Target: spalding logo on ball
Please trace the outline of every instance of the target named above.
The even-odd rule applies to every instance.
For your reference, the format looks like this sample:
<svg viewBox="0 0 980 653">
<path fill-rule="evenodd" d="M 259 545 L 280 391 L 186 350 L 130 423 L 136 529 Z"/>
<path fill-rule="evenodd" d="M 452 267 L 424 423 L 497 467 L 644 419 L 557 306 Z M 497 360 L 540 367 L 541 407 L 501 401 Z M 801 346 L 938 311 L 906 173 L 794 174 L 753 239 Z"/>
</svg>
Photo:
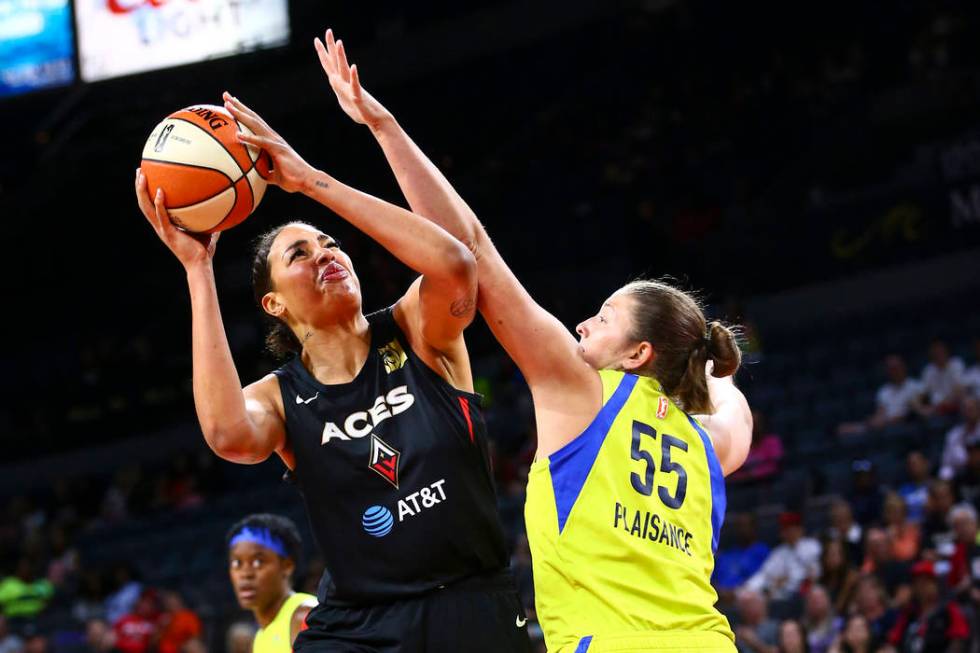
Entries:
<svg viewBox="0 0 980 653">
<path fill-rule="evenodd" d="M 235 132 L 252 133 L 224 108 L 212 105 L 197 105 L 172 113 L 153 129 L 143 148 L 141 168 L 147 180 L 151 197 L 162 187 L 170 217 L 176 225 L 188 231 L 206 233 L 225 230 L 240 223 L 254 211 L 264 195 L 272 162 L 265 152 L 237 140 Z"/>
</svg>

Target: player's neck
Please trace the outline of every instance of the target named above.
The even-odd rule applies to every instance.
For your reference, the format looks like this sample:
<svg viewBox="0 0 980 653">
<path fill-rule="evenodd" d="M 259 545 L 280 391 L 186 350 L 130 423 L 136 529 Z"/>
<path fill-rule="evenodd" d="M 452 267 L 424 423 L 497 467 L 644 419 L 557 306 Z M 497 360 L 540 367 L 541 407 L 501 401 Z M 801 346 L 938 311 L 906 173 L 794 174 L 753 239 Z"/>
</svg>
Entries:
<svg viewBox="0 0 980 653">
<path fill-rule="evenodd" d="M 325 384 L 345 383 L 355 378 L 367 359 L 370 347 L 370 326 L 362 314 L 358 314 L 353 320 L 309 328 L 300 339 L 303 343 L 302 358 L 303 364 L 318 381 Z"/>
<path fill-rule="evenodd" d="M 285 603 L 294 592 L 292 590 L 288 590 L 282 594 L 280 598 L 272 602 L 264 609 L 258 608 L 253 611 L 258 626 L 263 629 L 269 626 L 275 619 Z"/>
</svg>

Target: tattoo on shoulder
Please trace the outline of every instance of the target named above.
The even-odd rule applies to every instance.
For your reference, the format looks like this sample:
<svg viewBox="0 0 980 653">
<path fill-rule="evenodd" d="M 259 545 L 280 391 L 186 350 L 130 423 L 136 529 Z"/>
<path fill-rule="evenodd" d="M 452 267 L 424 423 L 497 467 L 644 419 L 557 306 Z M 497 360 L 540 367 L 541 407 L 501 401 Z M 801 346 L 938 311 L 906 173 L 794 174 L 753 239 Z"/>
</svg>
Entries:
<svg viewBox="0 0 980 653">
<path fill-rule="evenodd" d="M 315 186 L 323 188 L 328 188 L 329 184 L 325 181 L 321 180 L 316 180 L 314 183 Z"/>
<path fill-rule="evenodd" d="M 463 298 L 454 301 L 450 306 L 450 312 L 453 317 L 463 317 L 472 312 L 475 306 L 475 301 L 469 297 Z"/>
</svg>

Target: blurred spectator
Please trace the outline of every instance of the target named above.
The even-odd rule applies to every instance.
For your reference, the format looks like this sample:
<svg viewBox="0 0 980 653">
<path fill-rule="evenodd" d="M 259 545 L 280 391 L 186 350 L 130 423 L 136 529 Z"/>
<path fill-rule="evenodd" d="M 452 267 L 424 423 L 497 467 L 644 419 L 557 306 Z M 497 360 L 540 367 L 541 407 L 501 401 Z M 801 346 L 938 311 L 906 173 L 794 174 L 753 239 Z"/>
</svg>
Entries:
<svg viewBox="0 0 980 653">
<path fill-rule="evenodd" d="M 46 579 L 40 579 L 35 576 L 34 564 L 28 556 L 21 556 L 16 565 L 14 574 L 3 579 L 0 583 L 0 611 L 9 618 L 34 618 L 43 611 L 54 594 L 54 586 Z"/>
<path fill-rule="evenodd" d="M 945 440 L 940 471 L 940 478 L 947 480 L 951 479 L 965 469 L 968 457 L 966 448 L 969 443 L 980 442 L 980 400 L 973 397 L 966 397 L 960 403 L 960 415 L 961 421 L 948 431 Z"/>
<path fill-rule="evenodd" d="M 194 637 L 185 641 L 181 647 L 178 653 L 207 653 L 207 648 L 203 640 L 198 637 Z"/>
<path fill-rule="evenodd" d="M 812 653 L 825 653 L 838 635 L 841 625 L 839 617 L 834 613 L 828 591 L 820 585 L 816 584 L 810 588 L 805 597 L 803 621 L 808 649 Z"/>
<path fill-rule="evenodd" d="M 932 561 L 920 561 L 913 568 L 913 600 L 900 614 L 888 637 L 888 641 L 897 647 L 900 653 L 930 653 L 967 652 L 966 641 L 970 635 L 968 623 L 959 607 L 953 601 L 945 601 L 941 599 L 939 582 Z"/>
<path fill-rule="evenodd" d="M 829 649 L 829 653 L 875 653 L 875 640 L 867 619 L 862 614 L 858 613 L 849 616 L 841 633 Z"/>
<path fill-rule="evenodd" d="M 782 514 L 779 519 L 781 544 L 772 551 L 760 569 L 746 582 L 745 587 L 757 591 L 767 590 L 771 599 L 786 599 L 796 592 L 805 580 L 818 578 L 821 547 L 818 541 L 804 535 L 801 516 L 797 513 L 788 512 Z"/>
<path fill-rule="evenodd" d="M 808 638 L 806 630 L 800 622 L 792 619 L 782 621 L 779 627 L 777 647 L 778 653 L 811 653 L 812 649 L 808 646 Z"/>
<path fill-rule="evenodd" d="M 922 375 L 922 382 L 932 411 L 943 413 L 954 412 L 961 397 L 963 379 L 965 368 L 963 361 L 957 357 L 951 357 L 948 347 L 943 340 L 934 340 L 929 347 L 929 362 L 923 370 Z"/>
<path fill-rule="evenodd" d="M 852 461 L 852 481 L 849 499 L 854 516 L 857 522 L 866 527 L 878 520 L 881 514 L 884 500 L 884 489 L 878 481 L 877 472 L 872 462 L 866 459 L 860 459 Z"/>
<path fill-rule="evenodd" d="M 7 620 L 5 616 L 0 613 L 0 653 L 22 653 L 24 646 L 24 642 L 18 637 L 10 632 Z"/>
<path fill-rule="evenodd" d="M 953 480 L 954 491 L 960 502 L 965 502 L 977 507 L 980 503 L 980 438 L 967 442 L 966 449 L 967 458 L 965 467 Z"/>
<path fill-rule="evenodd" d="M 736 598 L 739 625 L 736 629 L 736 644 L 740 653 L 778 653 L 777 645 L 779 634 L 779 624 L 768 616 L 767 604 L 763 595 L 758 590 L 744 589 L 738 592 Z"/>
<path fill-rule="evenodd" d="M 87 653 L 118 653 L 118 649 L 115 646 L 115 633 L 106 621 L 102 619 L 92 619 L 87 622 L 86 627 L 86 649 Z"/>
<path fill-rule="evenodd" d="M 125 563 L 117 564 L 113 571 L 114 590 L 105 600 L 105 615 L 108 622 L 113 625 L 124 615 L 132 611 L 143 590 L 142 584 L 134 578 L 134 574 L 131 567 Z"/>
<path fill-rule="evenodd" d="M 252 647 L 256 632 L 256 627 L 253 623 L 243 622 L 235 622 L 229 626 L 225 637 L 226 653 L 252 653 Z"/>
<path fill-rule="evenodd" d="M 850 503 L 843 499 L 835 499 L 830 508 L 830 526 L 828 530 L 828 538 L 839 540 L 847 547 L 847 556 L 849 560 L 860 560 L 863 554 L 863 527 L 854 520 L 853 513 Z"/>
<path fill-rule="evenodd" d="M 909 564 L 895 559 L 894 554 L 894 543 L 886 530 L 877 528 L 868 529 L 865 559 L 861 569 L 862 574 L 872 575 L 880 581 L 893 600 L 893 605 L 902 605 L 908 598 L 908 591 L 906 587 L 909 580 Z"/>
<path fill-rule="evenodd" d="M 147 653 L 158 632 L 157 624 L 158 614 L 157 598 L 154 590 L 148 589 L 142 592 L 137 601 L 133 611 L 120 618 L 113 626 L 116 637 L 116 647 L 123 653 Z"/>
<path fill-rule="evenodd" d="M 922 548 L 933 556 L 939 555 L 948 557 L 952 552 L 953 535 L 948 523 L 948 515 L 955 501 L 952 485 L 948 481 L 940 480 L 933 480 L 930 484 L 925 519 L 922 526 Z"/>
<path fill-rule="evenodd" d="M 919 381 L 908 376 L 906 363 L 902 357 L 893 354 L 885 357 L 884 366 L 887 379 L 886 383 L 879 388 L 876 395 L 876 412 L 863 421 L 844 423 L 837 428 L 840 435 L 858 434 L 870 429 L 880 429 L 891 424 L 902 422 L 914 414 L 921 414 L 925 411 L 921 401 L 925 386 Z"/>
<path fill-rule="evenodd" d="M 76 549 L 69 545 L 64 529 L 54 523 L 48 530 L 47 543 L 50 550 L 46 576 L 56 589 L 60 589 L 73 582 L 78 571 L 78 553 Z"/>
<path fill-rule="evenodd" d="M 976 398 L 980 398 L 980 336 L 974 340 L 974 364 L 964 372 L 963 382 L 964 391 Z"/>
<path fill-rule="evenodd" d="M 172 591 L 165 591 L 162 596 L 162 600 L 164 611 L 158 622 L 161 632 L 158 648 L 158 653 L 179 653 L 185 642 L 201 635 L 202 631 L 202 625 L 198 616 L 191 610 L 187 608 L 179 594 Z"/>
<path fill-rule="evenodd" d="M 859 576 L 858 572 L 849 560 L 849 548 L 838 538 L 830 538 L 825 541 L 821 557 L 821 574 L 819 582 L 827 591 L 833 603 L 833 611 L 838 614 L 843 614 L 850 602 Z"/>
<path fill-rule="evenodd" d="M 953 507 L 950 512 L 949 519 L 954 535 L 955 549 L 950 559 L 950 567 L 946 584 L 958 594 L 968 595 L 974 579 L 980 581 L 980 548 L 977 541 L 978 535 L 978 522 L 977 511 L 971 504 L 962 503 Z"/>
<path fill-rule="evenodd" d="M 775 433 L 768 430 L 768 423 L 764 414 L 759 411 L 753 410 L 753 425 L 752 440 L 749 452 L 745 461 L 741 467 L 728 478 L 737 481 L 758 481 L 774 478 L 781 470 L 781 464 L 784 453 L 781 438 Z"/>
<path fill-rule="evenodd" d="M 102 619 L 105 615 L 105 600 L 102 590 L 102 576 L 98 571 L 90 569 L 81 572 L 80 580 L 77 594 L 71 608 L 72 615 L 79 623 L 85 623 L 93 619 Z"/>
<path fill-rule="evenodd" d="M 50 649 L 50 644 L 48 639 L 44 634 L 38 633 L 29 634 L 25 639 L 24 648 L 24 653 L 49 653 Z"/>
<path fill-rule="evenodd" d="M 886 497 L 884 507 L 884 518 L 885 528 L 891 541 L 892 549 L 892 556 L 896 561 L 907 562 L 917 557 L 920 544 L 920 534 L 919 527 L 907 519 L 906 504 L 898 493 L 889 493 Z"/>
<path fill-rule="evenodd" d="M 770 553 L 770 547 L 757 538 L 755 518 L 751 513 L 738 513 L 730 516 L 728 522 L 734 530 L 736 543 L 733 547 L 720 551 L 715 559 L 713 584 L 719 592 L 732 592 L 747 581 L 750 577 L 758 571 Z"/>
<path fill-rule="evenodd" d="M 865 576 L 859 579 L 855 592 L 855 596 L 853 604 L 853 612 L 862 616 L 871 633 L 871 638 L 873 642 L 883 641 L 893 626 L 897 616 L 896 611 L 888 606 L 888 597 L 881 582 L 875 576 Z"/>
<path fill-rule="evenodd" d="M 908 519 L 916 524 L 920 524 L 924 517 L 928 494 L 928 483 L 930 475 L 930 461 L 920 449 L 913 449 L 906 454 L 906 472 L 907 480 L 899 486 L 897 492 L 905 500 L 907 509 Z"/>
</svg>

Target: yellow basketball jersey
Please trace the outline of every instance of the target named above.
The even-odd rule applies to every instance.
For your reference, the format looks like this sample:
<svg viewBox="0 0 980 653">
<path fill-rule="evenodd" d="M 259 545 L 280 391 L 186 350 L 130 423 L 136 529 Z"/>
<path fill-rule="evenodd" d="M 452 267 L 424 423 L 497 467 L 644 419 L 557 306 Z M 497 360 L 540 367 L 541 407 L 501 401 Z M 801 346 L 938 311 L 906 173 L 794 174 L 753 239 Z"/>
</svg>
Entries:
<svg viewBox="0 0 980 653">
<path fill-rule="evenodd" d="M 536 460 L 530 470 L 525 511 L 527 531 L 533 562 L 537 614 L 550 652 L 657 650 L 667 642 L 673 650 L 734 651 L 734 636 L 726 618 L 713 607 L 718 597 L 709 582 L 726 503 L 723 475 L 711 442 L 701 425 L 666 397 L 655 379 L 612 371 L 602 371 L 603 407 L 593 422 L 580 436 L 547 458 Z"/>
<path fill-rule="evenodd" d="M 283 604 L 272 622 L 264 628 L 260 628 L 256 634 L 253 646 L 253 653 L 292 653 L 292 642 L 290 638 L 290 624 L 294 611 L 302 605 L 317 605 L 317 599 L 314 595 L 303 593 L 293 593 Z"/>
</svg>

